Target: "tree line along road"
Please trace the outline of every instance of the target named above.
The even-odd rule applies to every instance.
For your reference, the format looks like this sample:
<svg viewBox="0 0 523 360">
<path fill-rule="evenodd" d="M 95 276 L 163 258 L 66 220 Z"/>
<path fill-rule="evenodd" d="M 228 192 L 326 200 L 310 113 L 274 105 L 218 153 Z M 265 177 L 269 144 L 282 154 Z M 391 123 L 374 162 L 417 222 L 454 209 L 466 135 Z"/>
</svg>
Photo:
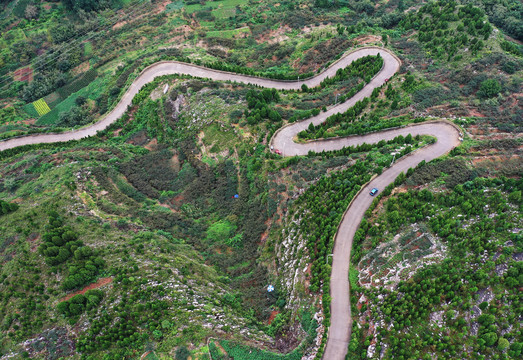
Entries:
<svg viewBox="0 0 523 360">
<path fill-rule="evenodd" d="M 423 160 L 427 162 L 446 154 L 460 143 L 459 138 L 460 130 L 453 124 L 446 121 L 430 121 L 401 128 L 382 131 L 365 135 L 316 141 L 298 144 L 293 140 L 300 131 L 307 129 L 310 123 L 317 125 L 323 122 L 331 115 L 346 111 L 358 101 L 370 96 L 374 88 L 381 86 L 399 70 L 400 60 L 387 49 L 376 47 L 364 47 L 347 53 L 320 74 L 302 81 L 284 81 L 267 79 L 215 70 L 175 61 L 162 61 L 147 67 L 134 81 L 114 109 L 96 123 L 80 129 L 58 134 L 43 134 L 21 137 L 0 142 L 0 151 L 24 145 L 44 143 L 64 142 L 93 136 L 113 123 L 125 113 L 133 98 L 143 86 L 159 76 L 174 74 L 181 74 L 221 81 L 232 81 L 283 90 L 298 90 L 304 84 L 311 88 L 318 86 L 325 78 L 335 76 L 337 70 L 348 66 L 353 61 L 364 56 L 380 54 L 384 61 L 382 69 L 364 88 L 344 103 L 334 106 L 312 118 L 285 126 L 275 133 L 269 143 L 284 156 L 306 155 L 310 151 L 316 152 L 337 150 L 347 146 L 365 143 L 369 144 L 392 139 L 399 135 L 429 135 L 438 139 L 435 143 L 418 150 L 401 159 L 363 187 L 359 194 L 352 201 L 342 219 L 335 238 L 331 278 L 331 322 L 323 359 L 328 360 L 343 360 L 347 352 L 352 325 L 348 273 L 353 238 L 365 212 L 371 204 L 373 199 L 367 192 L 372 188 L 383 189 L 395 180 L 399 174 L 413 168 Z"/>
</svg>

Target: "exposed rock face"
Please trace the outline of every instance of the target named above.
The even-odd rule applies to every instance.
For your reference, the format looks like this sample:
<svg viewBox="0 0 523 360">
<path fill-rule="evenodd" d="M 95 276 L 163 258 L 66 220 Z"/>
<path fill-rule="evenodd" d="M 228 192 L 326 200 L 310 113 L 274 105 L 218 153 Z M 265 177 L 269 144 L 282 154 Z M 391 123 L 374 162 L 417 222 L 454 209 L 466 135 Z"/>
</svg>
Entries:
<svg viewBox="0 0 523 360">
<path fill-rule="evenodd" d="M 182 110 L 184 105 L 186 104 L 186 100 L 183 94 L 178 94 L 178 95 L 175 100 L 172 100 L 169 96 L 167 100 L 167 101 L 170 106 L 172 111 L 171 115 L 173 119 L 174 120 L 178 120 L 178 118 Z"/>
</svg>

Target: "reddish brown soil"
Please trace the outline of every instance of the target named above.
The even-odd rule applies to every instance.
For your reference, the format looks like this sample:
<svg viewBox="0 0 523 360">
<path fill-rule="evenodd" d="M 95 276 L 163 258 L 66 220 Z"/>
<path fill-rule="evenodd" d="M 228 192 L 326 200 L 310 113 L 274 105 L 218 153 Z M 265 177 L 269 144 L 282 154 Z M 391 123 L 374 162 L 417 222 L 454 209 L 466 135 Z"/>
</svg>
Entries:
<svg viewBox="0 0 523 360">
<path fill-rule="evenodd" d="M 354 40 L 358 43 L 357 44 L 363 45 L 374 42 L 377 42 L 381 40 L 381 38 L 375 35 L 364 35 L 366 36 L 359 37 Z"/>
<path fill-rule="evenodd" d="M 24 67 L 26 68 L 21 68 L 16 70 L 13 74 L 13 77 L 15 81 L 24 81 L 31 82 L 33 79 L 33 71 L 31 67 Z"/>
<path fill-rule="evenodd" d="M 215 345 L 219 348 L 223 355 L 228 355 L 225 349 L 217 342 L 215 342 Z"/>
<path fill-rule="evenodd" d="M 167 203 L 163 203 L 159 202 L 159 205 L 168 209 L 172 212 L 175 213 L 179 212 L 168 204 Z"/>
<path fill-rule="evenodd" d="M 151 151 L 155 150 L 157 148 L 158 142 L 156 138 L 154 138 L 148 143 L 143 147 Z"/>
<path fill-rule="evenodd" d="M 125 21 L 122 21 L 115 23 L 112 28 L 114 30 L 119 28 L 127 24 L 129 22 Z"/>
<path fill-rule="evenodd" d="M 31 247 L 30 250 L 31 252 L 35 252 L 37 250 L 39 241 L 41 236 L 37 233 L 34 233 L 30 235 L 27 240 L 31 243 Z"/>
<path fill-rule="evenodd" d="M 69 294 L 60 300 L 60 302 L 62 302 L 68 300 L 74 296 L 79 294 L 83 294 L 90 290 L 99 288 L 112 282 L 114 278 L 110 277 L 107 277 L 109 278 L 102 278 L 100 279 L 96 282 L 85 287 L 81 290 L 79 290 L 73 293 Z"/>
<path fill-rule="evenodd" d="M 83 73 L 89 70 L 90 68 L 90 66 L 89 61 L 84 61 L 84 62 L 80 64 L 71 70 L 74 75 L 78 75 Z"/>
<path fill-rule="evenodd" d="M 482 114 L 475 109 L 469 109 L 469 116 L 481 117 L 485 117 L 486 116 Z"/>
<path fill-rule="evenodd" d="M 36 119 L 27 119 L 25 120 L 24 120 L 21 122 L 27 125 L 32 125 L 38 120 Z"/>
<path fill-rule="evenodd" d="M 275 318 L 279 312 L 278 310 L 273 310 L 275 311 L 272 311 L 268 321 L 269 326 Z"/>
<path fill-rule="evenodd" d="M 168 4 L 169 4 L 173 1 L 169 0 L 165 0 L 159 3 L 158 2 L 157 9 L 156 7 L 155 12 L 156 14 L 161 12 L 165 11 L 166 8 Z"/>
</svg>

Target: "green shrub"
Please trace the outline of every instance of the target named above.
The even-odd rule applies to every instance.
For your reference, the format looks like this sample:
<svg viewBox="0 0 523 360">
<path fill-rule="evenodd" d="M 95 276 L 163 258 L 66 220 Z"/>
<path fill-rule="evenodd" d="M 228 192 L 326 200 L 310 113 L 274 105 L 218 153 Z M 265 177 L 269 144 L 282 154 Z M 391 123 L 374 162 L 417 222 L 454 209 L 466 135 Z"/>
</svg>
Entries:
<svg viewBox="0 0 523 360">
<path fill-rule="evenodd" d="M 497 96 L 500 92 L 502 88 L 498 81 L 497 81 L 493 79 L 488 79 L 482 82 L 481 81 L 480 87 L 477 93 L 479 97 L 484 98 L 491 98 Z"/>
</svg>

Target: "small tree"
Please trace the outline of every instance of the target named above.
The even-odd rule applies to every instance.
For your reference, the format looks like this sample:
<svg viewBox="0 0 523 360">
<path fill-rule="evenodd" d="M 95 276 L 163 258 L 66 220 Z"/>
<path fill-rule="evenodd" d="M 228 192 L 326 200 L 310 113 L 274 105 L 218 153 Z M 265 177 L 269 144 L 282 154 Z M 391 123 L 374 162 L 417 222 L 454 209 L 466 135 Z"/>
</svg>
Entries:
<svg viewBox="0 0 523 360">
<path fill-rule="evenodd" d="M 186 346 L 182 346 L 178 348 L 175 353 L 175 360 L 187 360 L 190 355 L 190 353 Z"/>
<path fill-rule="evenodd" d="M 498 346 L 497 344 L 498 350 L 503 351 L 509 347 L 509 345 L 510 345 L 508 340 L 502 337 L 500 337 L 498 341 Z"/>
<path fill-rule="evenodd" d="M 24 14 L 26 19 L 34 19 L 38 17 L 39 12 L 37 7 L 33 5 L 28 5 L 25 10 Z"/>
<path fill-rule="evenodd" d="M 308 92 L 309 90 L 308 86 L 306 84 L 302 84 L 301 88 L 302 92 Z"/>
<path fill-rule="evenodd" d="M 478 92 L 478 96 L 484 98 L 491 98 L 498 95 L 501 90 L 501 85 L 496 80 L 492 79 L 487 79 L 480 84 L 480 87 Z"/>
</svg>

